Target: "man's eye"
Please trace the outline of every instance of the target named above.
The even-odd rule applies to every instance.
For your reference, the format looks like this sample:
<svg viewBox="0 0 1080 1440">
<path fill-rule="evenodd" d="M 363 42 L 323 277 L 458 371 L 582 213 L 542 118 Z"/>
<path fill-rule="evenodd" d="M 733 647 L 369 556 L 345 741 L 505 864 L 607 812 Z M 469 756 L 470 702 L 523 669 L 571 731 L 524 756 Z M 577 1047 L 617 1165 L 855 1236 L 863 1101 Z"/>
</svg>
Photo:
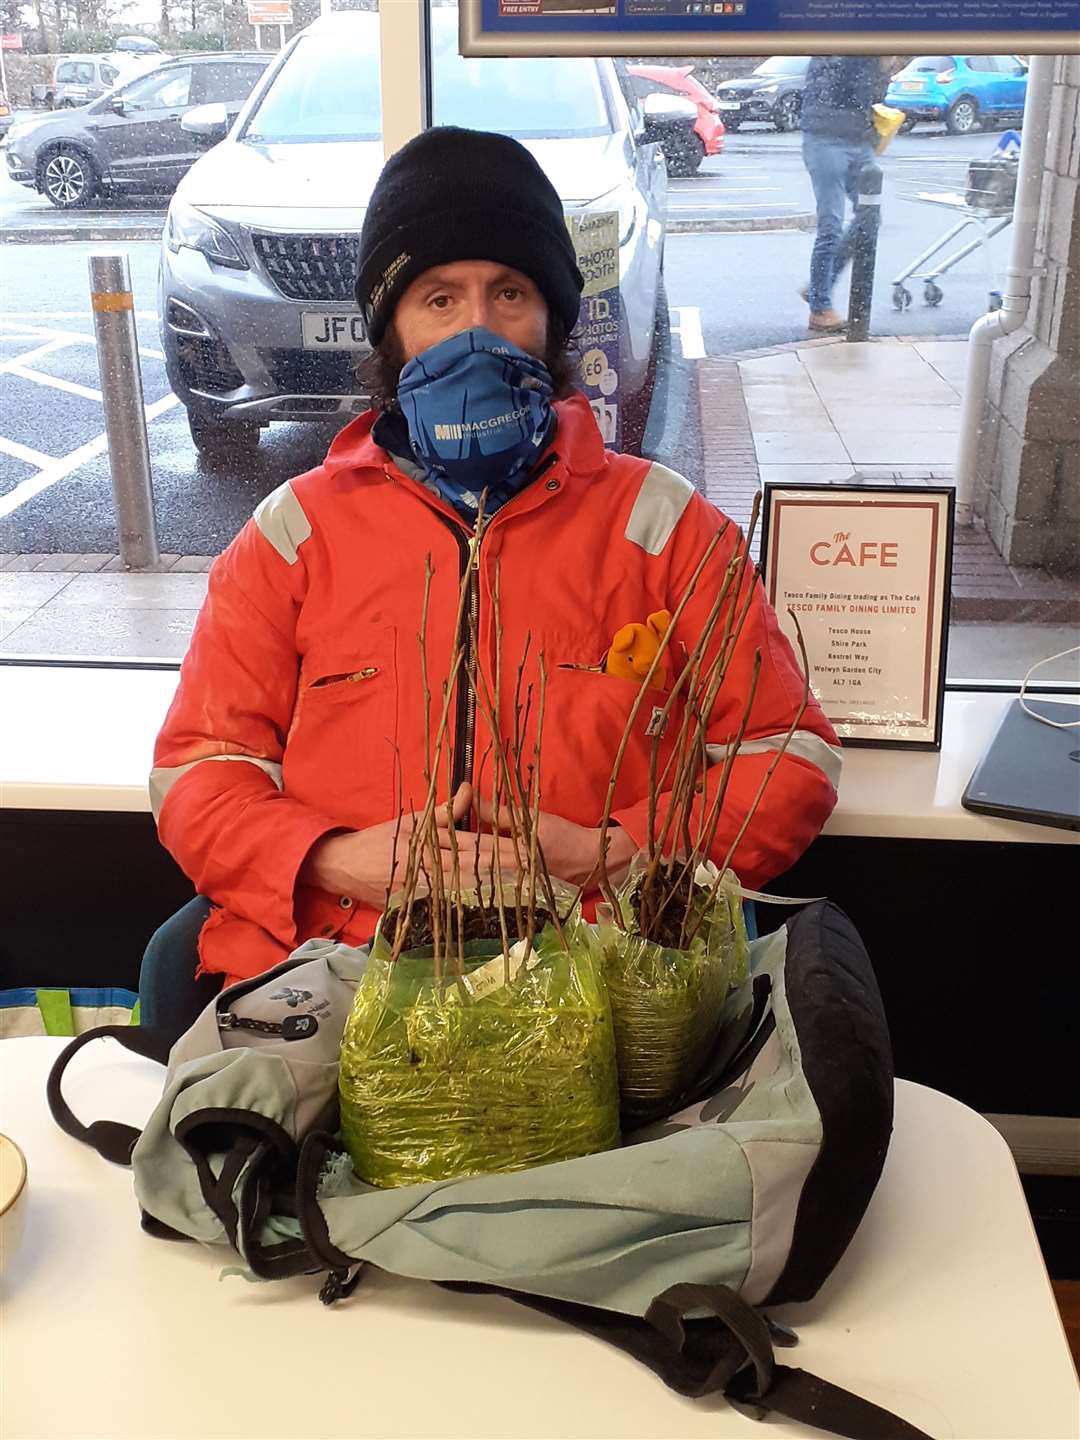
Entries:
<svg viewBox="0 0 1080 1440">
<path fill-rule="evenodd" d="M 523 293 L 519 287 L 507 286 L 501 292 L 504 298 L 512 301 L 521 298 Z"/>
<path fill-rule="evenodd" d="M 443 294 L 439 294 L 434 296 L 430 299 L 429 304 L 440 309 L 445 309 L 450 302 L 450 296 Z"/>
</svg>

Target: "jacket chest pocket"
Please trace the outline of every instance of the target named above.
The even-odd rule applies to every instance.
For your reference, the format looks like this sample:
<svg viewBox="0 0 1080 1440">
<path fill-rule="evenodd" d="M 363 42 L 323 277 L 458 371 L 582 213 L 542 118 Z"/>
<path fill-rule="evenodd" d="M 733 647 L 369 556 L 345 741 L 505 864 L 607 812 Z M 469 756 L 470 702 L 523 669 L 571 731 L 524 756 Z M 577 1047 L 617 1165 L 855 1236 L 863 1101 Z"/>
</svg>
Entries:
<svg viewBox="0 0 1080 1440">
<path fill-rule="evenodd" d="M 629 719 L 641 689 L 639 682 L 565 664 L 552 671 L 548 704 L 551 721 L 546 722 L 541 764 L 542 804 L 549 809 L 582 825 L 595 826 L 600 822 L 610 776 Z M 614 810 L 636 803 L 648 794 L 651 755 L 656 742 L 658 790 L 671 789 L 674 769 L 669 764 L 684 716 L 680 699 L 676 699 L 665 720 L 663 713 L 669 697 L 667 691 L 648 689 L 634 717 L 614 797 Z"/>
<path fill-rule="evenodd" d="M 350 638 L 312 647 L 302 660 L 296 703 L 285 752 L 285 784 L 288 792 L 356 828 L 389 819 L 394 801 L 395 754 L 398 741 L 398 704 L 394 628 L 382 628 L 350 633 Z"/>
</svg>

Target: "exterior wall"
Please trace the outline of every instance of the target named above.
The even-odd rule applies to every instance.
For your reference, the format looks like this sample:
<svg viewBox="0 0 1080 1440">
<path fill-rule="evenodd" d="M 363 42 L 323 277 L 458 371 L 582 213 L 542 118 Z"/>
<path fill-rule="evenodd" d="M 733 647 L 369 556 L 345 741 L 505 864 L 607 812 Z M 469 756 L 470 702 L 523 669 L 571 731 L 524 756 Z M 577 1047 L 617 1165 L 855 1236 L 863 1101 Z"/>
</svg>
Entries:
<svg viewBox="0 0 1080 1440">
<path fill-rule="evenodd" d="M 994 345 L 975 503 L 995 544 L 1009 564 L 1035 566 L 1062 573 L 1080 573 L 1080 56 L 1061 56 L 1056 61 L 1043 190 L 1037 229 L 1035 269 L 1031 307 L 1024 327 Z"/>
</svg>

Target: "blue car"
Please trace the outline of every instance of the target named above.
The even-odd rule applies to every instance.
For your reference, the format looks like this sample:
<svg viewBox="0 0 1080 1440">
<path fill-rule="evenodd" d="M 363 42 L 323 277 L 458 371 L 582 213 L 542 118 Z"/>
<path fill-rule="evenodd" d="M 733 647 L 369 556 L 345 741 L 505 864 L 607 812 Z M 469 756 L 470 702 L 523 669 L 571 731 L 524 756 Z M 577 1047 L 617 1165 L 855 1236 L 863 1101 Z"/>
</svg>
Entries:
<svg viewBox="0 0 1080 1440">
<path fill-rule="evenodd" d="M 904 112 L 907 117 L 902 129 L 908 131 L 921 121 L 943 121 L 951 134 L 967 134 L 980 127 L 1021 123 L 1027 90 L 1027 65 L 1016 56 L 932 56 L 915 57 L 891 79 L 884 103 Z"/>
</svg>

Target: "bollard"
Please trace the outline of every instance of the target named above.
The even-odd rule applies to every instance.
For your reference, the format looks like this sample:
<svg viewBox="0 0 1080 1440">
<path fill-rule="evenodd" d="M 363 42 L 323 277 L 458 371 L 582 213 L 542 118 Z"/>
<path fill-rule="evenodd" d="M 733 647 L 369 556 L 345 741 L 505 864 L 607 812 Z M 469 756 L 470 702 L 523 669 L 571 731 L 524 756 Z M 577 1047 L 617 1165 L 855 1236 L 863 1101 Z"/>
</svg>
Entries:
<svg viewBox="0 0 1080 1440">
<path fill-rule="evenodd" d="M 136 570 L 154 565 L 159 559 L 148 442 L 129 265 L 127 257 L 121 254 L 94 254 L 89 259 L 90 284 L 120 555 L 124 567 Z"/>
<path fill-rule="evenodd" d="M 850 341 L 864 341 L 868 338 L 874 281 L 883 178 L 882 168 L 874 161 L 868 160 L 859 174 L 859 191 L 855 209 L 852 266 L 846 339 Z"/>
</svg>

